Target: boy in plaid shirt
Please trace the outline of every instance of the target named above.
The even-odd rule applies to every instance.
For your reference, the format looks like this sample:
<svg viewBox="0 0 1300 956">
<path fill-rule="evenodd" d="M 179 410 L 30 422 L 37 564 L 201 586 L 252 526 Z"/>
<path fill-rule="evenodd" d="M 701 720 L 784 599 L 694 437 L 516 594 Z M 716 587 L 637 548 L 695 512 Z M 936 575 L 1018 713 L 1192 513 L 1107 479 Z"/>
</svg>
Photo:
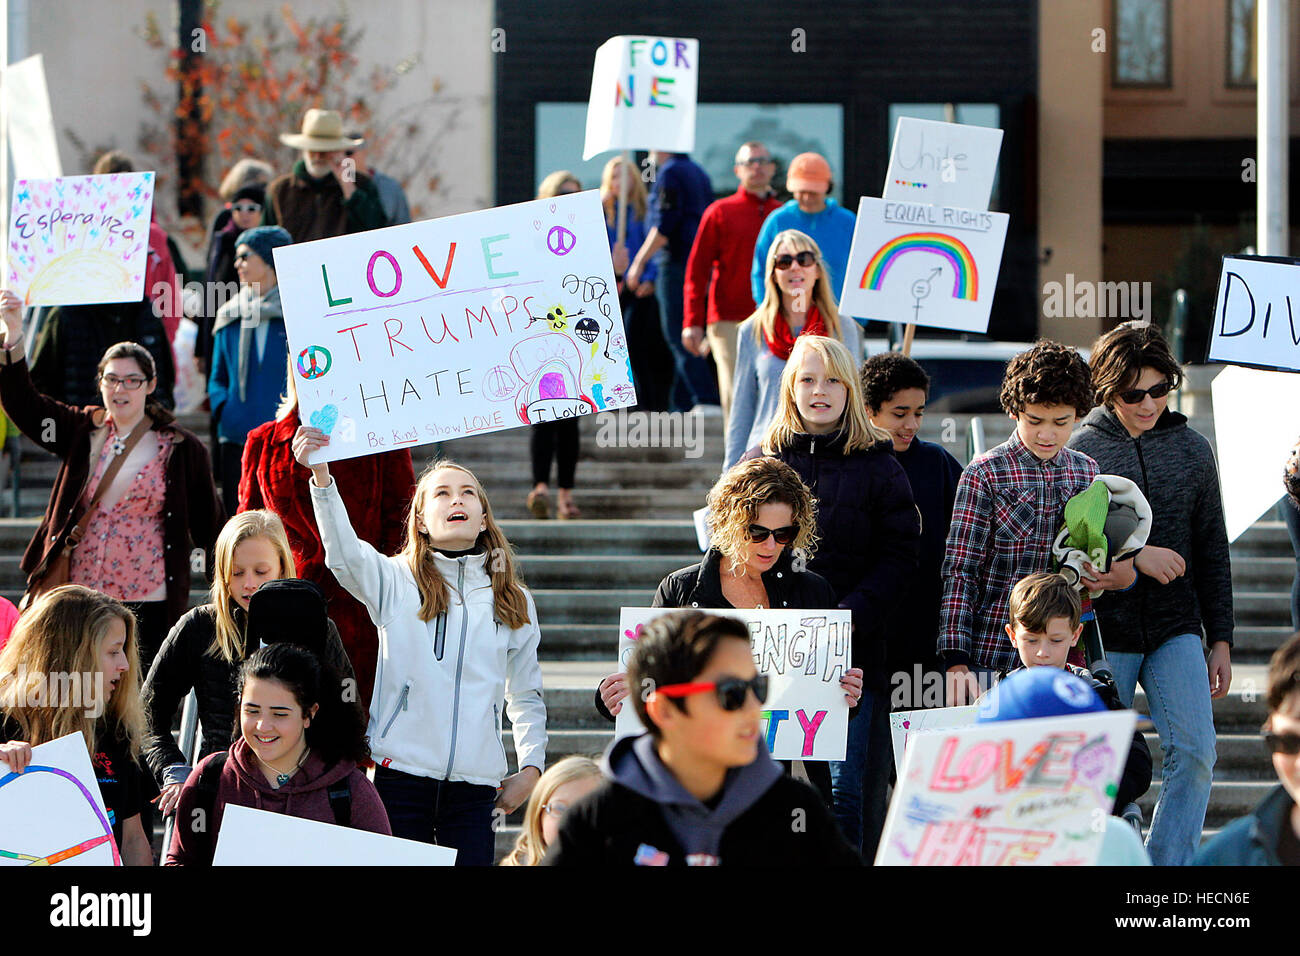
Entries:
<svg viewBox="0 0 1300 956">
<path fill-rule="evenodd" d="M 938 650 L 946 672 L 948 705 L 970 704 L 980 694 L 979 677 L 988 679 L 1014 662 L 1016 652 L 1005 640 L 1003 625 L 1012 588 L 1023 577 L 1050 569 L 1052 541 L 1062 526 L 1066 501 L 1087 488 L 1098 471 L 1095 460 L 1065 446 L 1075 423 L 1095 405 L 1089 367 L 1074 349 L 1044 339 L 1009 362 L 1000 394 L 1001 405 L 1017 425 L 1011 438 L 971 462 L 959 480 L 942 573 L 944 582 Z M 1125 589 L 1134 582 L 1132 559 L 1115 563 L 1105 576 L 1088 566 L 1091 589 Z"/>
</svg>

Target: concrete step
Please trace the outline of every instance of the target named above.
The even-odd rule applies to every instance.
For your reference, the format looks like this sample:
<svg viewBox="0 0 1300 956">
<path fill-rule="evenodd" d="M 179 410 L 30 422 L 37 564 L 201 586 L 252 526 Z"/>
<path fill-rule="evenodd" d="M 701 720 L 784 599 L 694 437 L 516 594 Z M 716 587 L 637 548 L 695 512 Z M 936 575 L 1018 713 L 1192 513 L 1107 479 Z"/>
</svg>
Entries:
<svg viewBox="0 0 1300 956">
<path fill-rule="evenodd" d="M 598 589 L 610 586 L 654 590 L 666 574 L 696 562 L 699 556 L 687 554 L 663 555 L 619 555 L 530 555 L 521 561 L 526 583 L 530 589 Z"/>
<path fill-rule="evenodd" d="M 1276 785 L 1276 778 L 1270 781 L 1261 780 L 1257 781 L 1216 780 L 1212 783 L 1210 803 L 1206 814 L 1205 827 L 1221 828 L 1232 820 L 1250 813 Z M 1161 788 L 1160 782 L 1156 779 L 1148 791 L 1138 802 L 1143 811 L 1145 823 L 1149 826 Z"/>
</svg>

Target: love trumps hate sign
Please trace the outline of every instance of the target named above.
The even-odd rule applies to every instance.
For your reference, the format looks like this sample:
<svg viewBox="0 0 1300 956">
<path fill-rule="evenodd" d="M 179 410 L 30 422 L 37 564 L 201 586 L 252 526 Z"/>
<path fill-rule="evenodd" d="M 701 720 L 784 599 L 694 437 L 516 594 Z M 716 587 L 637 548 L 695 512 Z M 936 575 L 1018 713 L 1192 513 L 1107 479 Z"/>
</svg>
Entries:
<svg viewBox="0 0 1300 956">
<path fill-rule="evenodd" d="M 745 622 L 750 631 L 752 656 L 756 669 L 769 677 L 769 691 L 761 711 L 761 729 L 769 752 L 775 759 L 844 760 L 846 749 L 849 708 L 839 681 L 851 664 L 851 612 L 847 610 L 735 609 L 702 609 L 704 613 L 733 617 Z M 619 640 L 619 669 L 625 673 L 642 625 L 672 610 L 670 608 L 621 608 Z M 644 731 L 631 700 L 631 694 L 649 693 L 650 688 L 631 687 L 616 720 L 616 738 Z"/>
<path fill-rule="evenodd" d="M 1094 865 L 1100 852 L 1106 826 L 1129 826 L 1125 821 L 1110 818 L 1120 777 L 1130 748 L 1137 715 L 1130 710 L 1074 716 L 980 723 L 970 727 L 915 735 L 909 739 L 875 860 L 876 865 L 948 866 L 959 865 Z"/>
<path fill-rule="evenodd" d="M 608 150 L 641 149 L 687 153 L 694 149 L 699 56 L 699 40 L 652 36 L 615 36 L 605 42 L 596 50 L 586 124 L 583 161 Z"/>
<path fill-rule="evenodd" d="M 599 192 L 592 191 L 278 248 L 274 253 L 302 421 L 331 435 L 331 444 L 312 455 L 313 462 L 327 462 L 519 426 L 554 421 L 635 404 L 636 398 Z"/>
</svg>

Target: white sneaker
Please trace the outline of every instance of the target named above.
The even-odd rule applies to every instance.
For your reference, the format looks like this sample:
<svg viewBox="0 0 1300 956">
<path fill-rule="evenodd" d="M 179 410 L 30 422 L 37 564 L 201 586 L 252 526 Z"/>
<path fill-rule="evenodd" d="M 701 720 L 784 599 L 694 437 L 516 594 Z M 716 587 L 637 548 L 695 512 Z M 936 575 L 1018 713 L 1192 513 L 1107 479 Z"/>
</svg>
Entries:
<svg viewBox="0 0 1300 956">
<path fill-rule="evenodd" d="M 715 417 L 722 417 L 722 407 L 718 404 L 697 404 L 691 411 L 692 414 L 698 414 L 702 416 Z"/>
</svg>

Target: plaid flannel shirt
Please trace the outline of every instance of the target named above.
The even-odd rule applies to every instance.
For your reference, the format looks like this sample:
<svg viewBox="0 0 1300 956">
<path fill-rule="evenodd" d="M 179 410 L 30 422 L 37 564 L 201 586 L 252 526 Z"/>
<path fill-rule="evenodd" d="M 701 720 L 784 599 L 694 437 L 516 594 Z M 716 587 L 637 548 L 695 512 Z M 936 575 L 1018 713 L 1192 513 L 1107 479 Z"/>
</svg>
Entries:
<svg viewBox="0 0 1300 956">
<path fill-rule="evenodd" d="M 1047 462 L 1038 458 L 1014 432 L 1009 439 L 970 463 L 959 480 L 942 573 L 944 582 L 938 650 L 947 667 L 962 664 L 1003 670 L 1015 664 L 1016 653 L 1005 633 L 1010 593 L 1016 582 L 1029 574 L 1050 570 L 1053 540 L 1064 523 L 1064 506 L 1071 497 L 1087 488 L 1099 470 L 1094 459 L 1065 447 Z"/>
</svg>

